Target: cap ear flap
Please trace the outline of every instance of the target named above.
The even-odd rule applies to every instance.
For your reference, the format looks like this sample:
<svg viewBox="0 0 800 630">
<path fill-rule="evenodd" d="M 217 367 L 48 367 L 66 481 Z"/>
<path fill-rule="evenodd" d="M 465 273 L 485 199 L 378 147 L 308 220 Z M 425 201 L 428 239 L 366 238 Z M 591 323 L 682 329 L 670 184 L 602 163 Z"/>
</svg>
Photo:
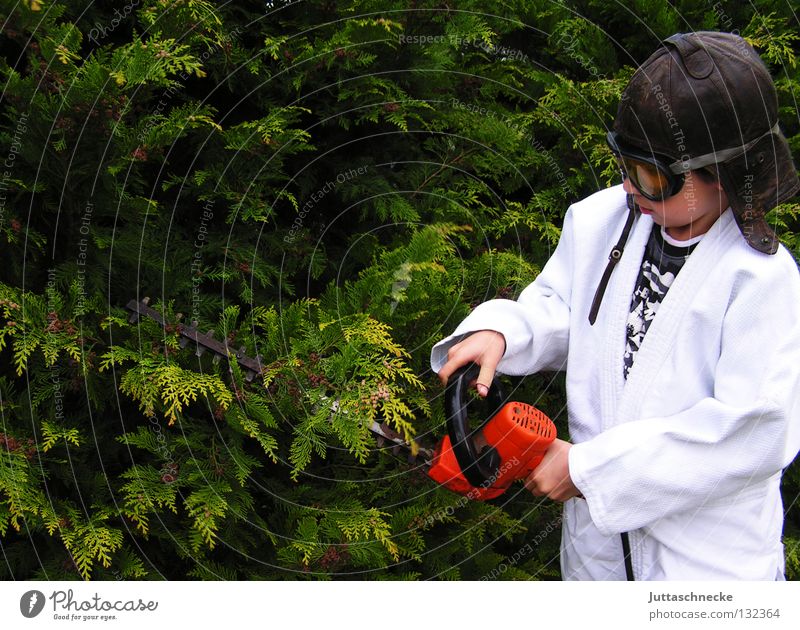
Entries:
<svg viewBox="0 0 800 630">
<path fill-rule="evenodd" d="M 770 134 L 761 139 L 743 155 L 728 162 L 717 165 L 721 181 L 740 229 L 748 244 L 755 249 L 767 254 L 774 254 L 778 248 L 778 238 L 764 219 L 767 212 L 800 191 L 800 181 L 791 159 L 788 144 L 782 135 Z"/>
</svg>

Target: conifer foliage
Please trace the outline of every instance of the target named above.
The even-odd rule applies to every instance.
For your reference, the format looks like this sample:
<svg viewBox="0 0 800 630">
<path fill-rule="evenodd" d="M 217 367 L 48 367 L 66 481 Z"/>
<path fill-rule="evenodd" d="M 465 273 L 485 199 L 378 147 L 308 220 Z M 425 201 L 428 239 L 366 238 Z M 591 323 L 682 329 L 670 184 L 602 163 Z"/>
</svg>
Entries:
<svg viewBox="0 0 800 630">
<path fill-rule="evenodd" d="M 625 81 L 660 39 L 680 30 L 737 29 L 756 45 L 773 69 L 781 98 L 781 124 L 796 149 L 800 144 L 797 20 L 787 3 L 755 1 L 756 11 L 734 3 L 524 0 L 450 3 L 414 0 L 402 8 L 384 0 L 311 2 L 307 0 L 72 2 L 1 0 L 0 178 L 0 546 L 1 579 L 557 579 L 560 506 L 534 498 L 520 486 L 489 503 L 469 502 L 427 480 L 421 462 L 378 447 L 369 426 L 379 420 L 414 446 L 432 446 L 444 432 L 441 386 L 426 364 L 431 347 L 479 302 L 494 297 L 514 298 L 536 275 L 552 251 L 567 204 L 615 181 L 616 175 L 603 139 Z M 558 375 L 538 375 L 505 383 L 515 396 L 544 408 L 566 436 L 563 385 Z M 796 464 L 785 479 L 787 575 L 800 578 L 800 480 Z M 191 323 L 231 348 L 228 361 L 181 342 L 180 327 Z M 800 255 L 799 204 L 788 203 L 775 214 L 784 243 Z M 129 320 L 125 305 L 146 295 L 165 321 Z M 240 350 L 264 365 L 258 377 L 249 381 L 234 357 Z"/>
</svg>

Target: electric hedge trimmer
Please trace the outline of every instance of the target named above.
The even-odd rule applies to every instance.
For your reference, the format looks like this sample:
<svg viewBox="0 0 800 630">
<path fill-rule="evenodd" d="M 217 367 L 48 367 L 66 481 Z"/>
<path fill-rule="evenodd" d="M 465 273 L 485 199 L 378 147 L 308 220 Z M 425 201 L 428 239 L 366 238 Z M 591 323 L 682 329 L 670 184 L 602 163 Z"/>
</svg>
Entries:
<svg viewBox="0 0 800 630">
<path fill-rule="evenodd" d="M 471 364 L 455 372 L 449 380 L 445 393 L 445 403 L 448 433 L 433 451 L 419 446 L 415 449 L 398 434 L 384 423 L 373 421 L 369 429 L 375 435 L 378 448 L 389 448 L 396 457 L 401 450 L 407 452 L 409 463 L 422 463 L 430 478 L 453 491 L 473 499 L 482 500 L 492 499 L 504 493 L 515 480 L 526 478 L 540 462 L 545 452 L 556 436 L 555 426 L 546 415 L 531 405 L 518 402 L 505 402 L 497 381 L 492 382 L 487 399 L 490 409 L 487 420 L 471 432 L 468 420 L 468 407 L 481 401 L 468 401 L 469 384 L 478 377 L 478 366 Z M 155 321 L 165 328 L 169 326 L 180 335 L 179 345 L 184 349 L 190 342 L 195 344 L 198 357 L 209 351 L 214 355 L 213 363 L 230 359 L 227 343 L 213 338 L 213 330 L 201 334 L 196 320 L 190 325 L 170 325 L 159 312 L 149 307 L 149 297 L 140 300 L 130 300 L 125 308 L 130 312 L 129 323 L 134 324 L 143 316 Z M 245 347 L 240 347 L 234 354 L 234 358 L 243 369 L 247 381 L 251 383 L 263 368 L 260 354 L 253 358 L 245 354 Z M 334 401 L 332 409 L 338 404 Z"/>
</svg>

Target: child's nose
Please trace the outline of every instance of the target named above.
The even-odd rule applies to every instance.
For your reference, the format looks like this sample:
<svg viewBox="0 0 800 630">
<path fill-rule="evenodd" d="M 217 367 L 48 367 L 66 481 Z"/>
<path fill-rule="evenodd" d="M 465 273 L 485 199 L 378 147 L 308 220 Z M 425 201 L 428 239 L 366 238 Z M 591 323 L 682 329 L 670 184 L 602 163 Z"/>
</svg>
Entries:
<svg viewBox="0 0 800 630">
<path fill-rule="evenodd" d="M 624 178 L 623 179 L 623 189 L 624 189 L 626 193 L 631 194 L 638 192 L 634 187 L 630 181 L 630 178 L 626 177 Z"/>
</svg>

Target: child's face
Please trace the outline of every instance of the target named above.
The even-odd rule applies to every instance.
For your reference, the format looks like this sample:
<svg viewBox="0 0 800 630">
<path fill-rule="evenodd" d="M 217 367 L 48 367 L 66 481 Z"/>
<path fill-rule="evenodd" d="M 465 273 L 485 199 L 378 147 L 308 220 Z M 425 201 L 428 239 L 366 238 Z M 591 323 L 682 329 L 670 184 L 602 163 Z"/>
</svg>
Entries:
<svg viewBox="0 0 800 630">
<path fill-rule="evenodd" d="M 651 215 L 655 223 L 665 227 L 668 234 L 678 240 L 687 240 L 705 233 L 710 229 L 723 210 L 729 206 L 726 194 L 718 181 L 709 182 L 689 171 L 685 177 L 684 185 L 678 193 L 662 201 L 653 201 L 644 197 L 628 178 L 624 178 L 623 187 L 626 192 L 634 195 L 634 199 L 644 214 Z"/>
</svg>

